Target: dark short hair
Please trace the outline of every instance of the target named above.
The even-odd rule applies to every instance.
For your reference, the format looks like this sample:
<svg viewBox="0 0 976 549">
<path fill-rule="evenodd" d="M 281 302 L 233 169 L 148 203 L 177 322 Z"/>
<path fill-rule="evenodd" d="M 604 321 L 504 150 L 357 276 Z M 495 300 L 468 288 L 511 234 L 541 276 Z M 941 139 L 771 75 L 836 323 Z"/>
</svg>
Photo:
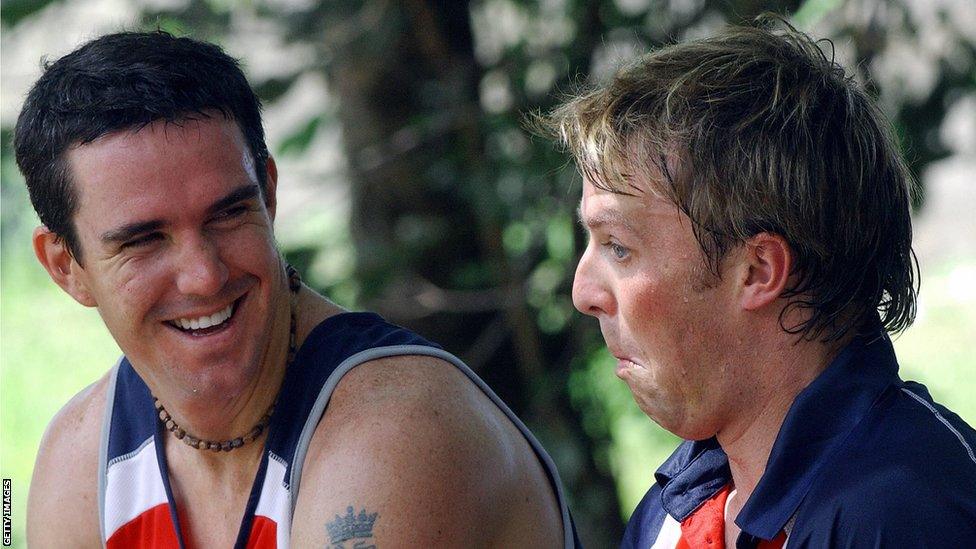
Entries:
<svg viewBox="0 0 976 549">
<path fill-rule="evenodd" d="M 77 204 L 77 194 L 71 183 L 65 152 L 72 146 L 88 143 L 109 133 L 125 129 L 138 129 L 158 120 L 177 122 L 190 118 L 207 117 L 215 111 L 238 124 L 252 156 L 261 191 L 265 192 L 268 151 L 264 139 L 259 102 L 236 61 L 215 45 L 158 31 L 145 33 L 125 32 L 103 36 L 89 42 L 51 64 L 46 64 L 43 74 L 30 91 L 17 121 L 14 139 L 17 163 L 25 178 L 32 203 L 42 223 L 65 242 L 76 259 L 82 261 L 73 219 Z"/>
<path fill-rule="evenodd" d="M 725 254 L 759 232 L 783 235 L 794 251 L 796 283 L 783 294 L 789 300 L 779 316 L 782 329 L 808 339 L 835 341 L 850 333 L 875 331 L 879 319 L 888 332 L 898 332 L 912 324 L 916 311 L 917 267 L 911 245 L 910 201 L 915 184 L 898 150 L 887 121 L 869 97 L 817 43 L 782 20 L 763 19 L 754 27 L 731 27 L 716 36 L 663 48 L 620 70 L 607 85 L 585 91 L 535 121 L 573 153 L 582 172 L 594 185 L 615 192 L 634 193 L 633 174 L 641 174 L 652 180 L 652 191 L 669 199 L 688 215 L 710 271 L 718 277 Z M 799 308 L 809 312 L 799 324 L 786 326 L 787 312 Z"/>
</svg>

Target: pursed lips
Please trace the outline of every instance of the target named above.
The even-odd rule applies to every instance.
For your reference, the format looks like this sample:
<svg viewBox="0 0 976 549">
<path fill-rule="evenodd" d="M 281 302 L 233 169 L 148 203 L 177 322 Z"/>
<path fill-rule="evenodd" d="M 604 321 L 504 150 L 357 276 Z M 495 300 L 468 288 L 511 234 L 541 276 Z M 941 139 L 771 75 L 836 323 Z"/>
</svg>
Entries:
<svg viewBox="0 0 976 549">
<path fill-rule="evenodd" d="M 614 355 L 618 362 L 618 364 L 627 365 L 643 368 L 641 364 L 628 357 Z"/>
<path fill-rule="evenodd" d="M 617 360 L 618 371 L 623 368 L 632 367 L 645 368 L 636 358 L 635 355 L 621 350 L 615 345 L 610 345 L 608 342 L 608 350 L 613 357 Z"/>
</svg>

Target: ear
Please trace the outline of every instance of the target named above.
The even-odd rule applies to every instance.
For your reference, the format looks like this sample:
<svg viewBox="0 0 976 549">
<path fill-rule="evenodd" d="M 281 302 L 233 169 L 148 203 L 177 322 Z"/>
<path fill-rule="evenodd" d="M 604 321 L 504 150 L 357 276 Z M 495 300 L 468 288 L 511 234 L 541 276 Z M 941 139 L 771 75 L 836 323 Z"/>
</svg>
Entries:
<svg viewBox="0 0 976 549">
<path fill-rule="evenodd" d="M 751 311 L 760 309 L 776 301 L 786 288 L 793 266 L 792 249 L 781 235 L 765 232 L 747 239 L 744 248 L 745 255 L 744 262 L 746 269 L 741 297 L 743 308 Z"/>
<path fill-rule="evenodd" d="M 84 270 L 73 257 L 67 246 L 66 242 L 44 226 L 40 226 L 34 229 L 32 238 L 33 248 L 38 259 L 53 281 L 80 304 L 89 307 L 96 307 L 97 303 L 88 288 L 83 279 Z"/>
<path fill-rule="evenodd" d="M 276 190 L 278 173 L 274 158 L 269 155 L 266 162 L 266 180 L 264 196 L 266 208 L 272 221 L 274 221 L 276 213 Z"/>
</svg>

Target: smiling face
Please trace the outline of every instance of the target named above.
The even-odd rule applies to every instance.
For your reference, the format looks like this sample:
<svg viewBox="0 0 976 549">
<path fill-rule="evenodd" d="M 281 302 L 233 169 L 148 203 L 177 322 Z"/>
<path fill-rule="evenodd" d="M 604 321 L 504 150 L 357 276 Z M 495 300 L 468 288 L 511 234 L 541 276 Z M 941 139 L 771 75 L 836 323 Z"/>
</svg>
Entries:
<svg viewBox="0 0 976 549">
<path fill-rule="evenodd" d="M 193 394 L 228 400 L 257 383 L 272 334 L 287 336 L 288 292 L 273 235 L 275 176 L 273 163 L 269 164 L 266 198 L 262 197 L 248 150 L 236 123 L 219 116 L 177 123 L 156 122 L 137 131 L 121 130 L 67 152 L 70 178 L 79 199 L 74 219 L 84 264 L 59 254 L 42 231 L 34 235 L 39 257 L 48 249 L 48 271 L 80 303 L 95 307 L 126 356 L 154 392 L 178 399 Z"/>
<path fill-rule="evenodd" d="M 648 192 L 631 195 L 616 194 L 595 187 L 590 181 L 585 181 L 579 217 L 589 233 L 589 242 L 578 266 L 573 289 L 574 304 L 582 312 L 597 318 L 610 351 L 618 360 L 617 375 L 627 383 L 641 409 L 662 426 L 684 438 L 695 439 L 711 437 L 719 431 L 741 388 L 736 385 L 737 371 L 726 350 L 732 348 L 731 324 L 737 317 L 733 275 L 715 281 L 708 272 L 689 220 L 675 205 Z"/>
</svg>

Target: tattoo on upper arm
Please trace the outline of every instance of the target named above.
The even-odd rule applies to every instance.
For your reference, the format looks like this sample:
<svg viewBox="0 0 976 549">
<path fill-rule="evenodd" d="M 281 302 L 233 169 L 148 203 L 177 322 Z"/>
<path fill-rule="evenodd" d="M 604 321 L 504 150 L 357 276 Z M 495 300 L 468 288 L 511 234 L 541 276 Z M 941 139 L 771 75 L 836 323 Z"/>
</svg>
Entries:
<svg viewBox="0 0 976 549">
<path fill-rule="evenodd" d="M 378 513 L 367 513 L 364 507 L 356 516 L 353 506 L 347 506 L 346 516 L 335 515 L 335 519 L 326 526 L 329 537 L 328 549 L 377 549 L 375 544 L 370 543 L 373 537 L 373 526 L 379 515 Z"/>
</svg>

